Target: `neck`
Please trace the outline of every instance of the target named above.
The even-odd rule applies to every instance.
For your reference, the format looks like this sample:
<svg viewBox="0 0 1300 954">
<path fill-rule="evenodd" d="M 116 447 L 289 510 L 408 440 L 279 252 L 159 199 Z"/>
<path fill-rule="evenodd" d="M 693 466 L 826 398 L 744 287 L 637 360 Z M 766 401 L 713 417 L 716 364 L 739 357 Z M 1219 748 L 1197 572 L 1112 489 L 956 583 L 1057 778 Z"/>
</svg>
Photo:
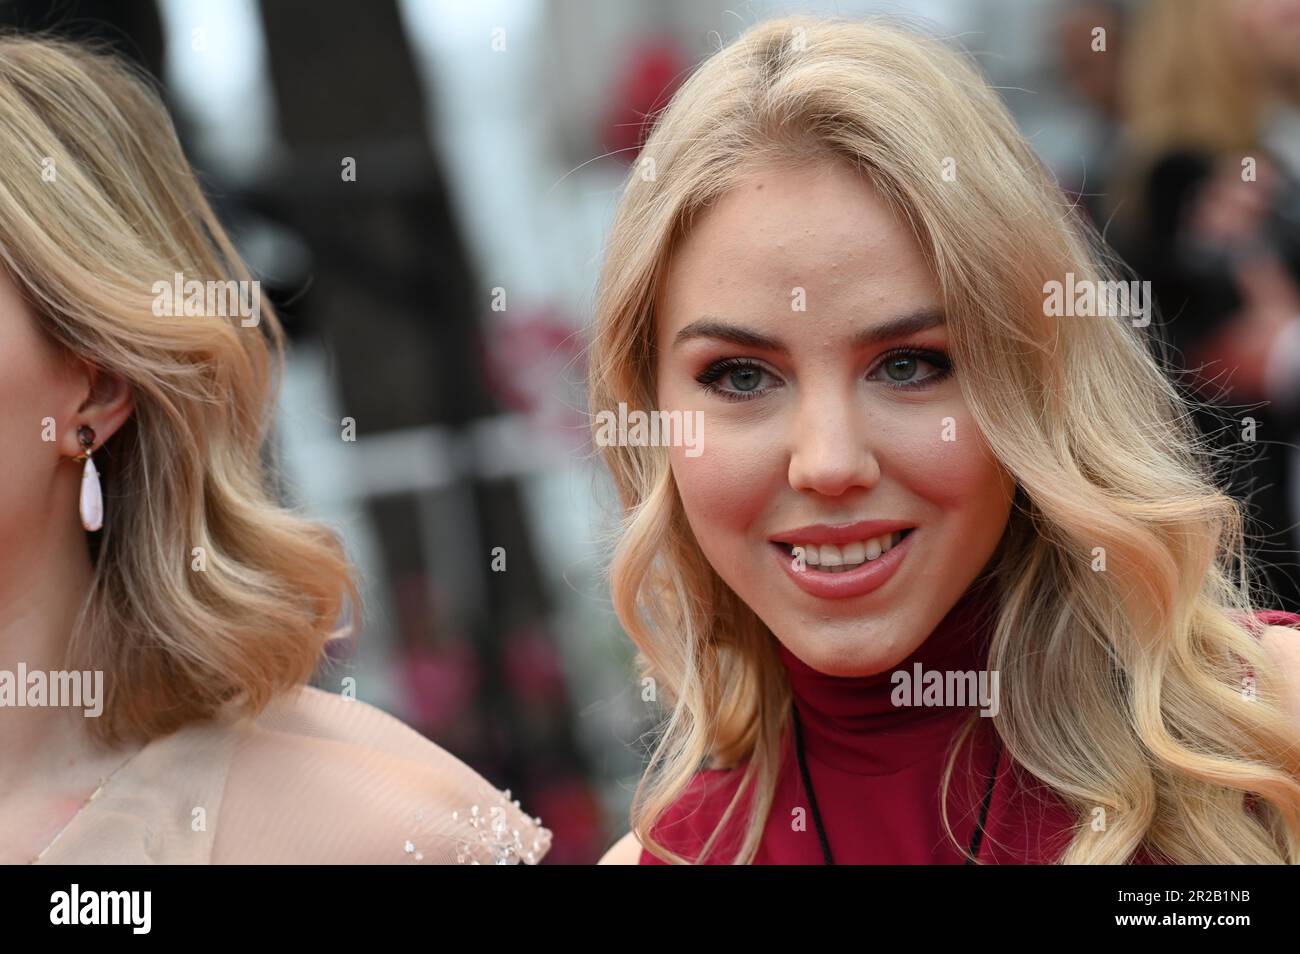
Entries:
<svg viewBox="0 0 1300 954">
<path fill-rule="evenodd" d="M 901 673 L 915 681 L 918 665 L 923 673 L 973 673 L 973 684 L 979 685 L 978 672 L 987 668 L 987 648 L 993 620 L 994 597 L 991 588 L 979 584 L 967 591 L 915 652 L 889 671 L 866 677 L 830 676 L 810 668 L 783 646 L 778 647 L 803 728 L 805 751 L 810 758 L 854 774 L 889 775 L 932 756 L 947 745 L 958 722 L 970 718 L 980 705 L 977 699 L 934 705 L 916 703 L 921 693 L 903 692 L 894 673 Z"/>
<path fill-rule="evenodd" d="M 26 544 L 7 548 L 0 556 L 0 669 L 17 681 L 20 665 L 29 673 L 67 669 L 66 654 L 77 616 L 91 588 L 93 572 L 84 532 L 76 518 L 74 481 L 80 476 L 63 471 L 53 487 L 50 495 L 67 506 L 48 511 L 66 513 L 66 519 L 32 521 L 29 532 L 17 531 L 13 536 Z M 26 788 L 27 780 L 47 778 L 71 762 L 84 760 L 96 748 L 87 729 L 83 709 L 46 706 L 0 707 L 0 793 Z M 15 690 L 25 694 L 25 686 L 17 685 Z"/>
</svg>

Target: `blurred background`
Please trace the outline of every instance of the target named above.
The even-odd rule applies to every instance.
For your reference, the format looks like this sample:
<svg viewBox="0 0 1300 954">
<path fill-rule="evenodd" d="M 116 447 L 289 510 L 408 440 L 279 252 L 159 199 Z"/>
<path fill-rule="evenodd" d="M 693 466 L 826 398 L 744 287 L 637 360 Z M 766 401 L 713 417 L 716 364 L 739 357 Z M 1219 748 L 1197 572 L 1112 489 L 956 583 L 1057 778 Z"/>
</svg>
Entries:
<svg viewBox="0 0 1300 954">
<path fill-rule="evenodd" d="M 339 527 L 364 581 L 365 625 L 317 681 L 336 692 L 353 679 L 357 696 L 397 715 L 521 799 L 556 835 L 547 863 L 591 863 L 627 828 L 627 810 L 654 722 L 633 680 L 632 649 L 611 611 L 602 576 L 618 509 L 590 446 L 584 399 L 583 334 L 592 310 L 603 235 L 649 116 L 699 61 L 757 21 L 785 13 L 898 16 L 973 53 L 1081 216 L 1089 217 L 1139 278 L 1151 280 L 1164 319 L 1154 324 L 1188 388 L 1216 407 L 1197 421 L 1224 458 L 1223 485 L 1249 504 L 1255 551 L 1267 568 L 1268 605 L 1300 611 L 1300 453 L 1300 0 L 950 0 L 741 3 L 736 0 L 357 0 L 0 0 L 0 25 L 108 42 L 157 76 L 208 191 L 294 339 L 274 437 L 287 500 Z"/>
</svg>

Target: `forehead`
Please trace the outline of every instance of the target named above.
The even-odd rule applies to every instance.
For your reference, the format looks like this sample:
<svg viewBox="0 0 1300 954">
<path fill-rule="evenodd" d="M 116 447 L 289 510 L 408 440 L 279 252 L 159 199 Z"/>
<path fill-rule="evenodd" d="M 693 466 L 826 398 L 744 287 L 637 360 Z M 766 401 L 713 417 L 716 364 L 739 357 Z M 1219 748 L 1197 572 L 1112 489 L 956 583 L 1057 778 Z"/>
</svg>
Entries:
<svg viewBox="0 0 1300 954">
<path fill-rule="evenodd" d="M 915 237 L 865 177 L 843 161 L 754 168 L 698 218 L 674 252 L 661 293 L 657 337 L 662 341 L 705 311 L 756 324 L 789 320 L 792 315 L 804 321 L 861 324 L 939 305 L 937 289 Z M 801 296 L 805 302 L 802 310 L 795 306 Z"/>
</svg>

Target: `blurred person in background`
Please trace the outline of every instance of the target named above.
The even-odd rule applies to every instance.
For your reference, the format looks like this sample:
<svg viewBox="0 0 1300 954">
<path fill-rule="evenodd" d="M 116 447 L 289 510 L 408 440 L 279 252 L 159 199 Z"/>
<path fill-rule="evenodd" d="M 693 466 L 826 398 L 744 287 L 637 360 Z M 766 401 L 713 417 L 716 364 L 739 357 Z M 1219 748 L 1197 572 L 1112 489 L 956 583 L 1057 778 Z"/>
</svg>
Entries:
<svg viewBox="0 0 1300 954">
<path fill-rule="evenodd" d="M 1239 462 L 1226 477 L 1232 493 L 1246 502 L 1257 524 L 1258 551 L 1277 605 L 1300 610 L 1298 477 L 1294 443 L 1300 434 L 1300 0 L 1153 0 L 1139 6 L 1125 44 L 1124 93 L 1125 141 L 1121 172 L 1111 195 L 1113 220 L 1108 236 L 1142 279 L 1150 280 L 1162 314 L 1162 330 L 1188 380 L 1206 406 L 1195 409 L 1200 429 L 1227 459 Z"/>
<path fill-rule="evenodd" d="M 1080 168 L 1063 176 L 1062 187 L 1067 194 L 1076 198 L 1096 228 L 1102 229 L 1107 208 L 1106 195 L 1111 181 L 1120 133 L 1121 92 L 1117 65 L 1127 38 L 1127 5 L 1121 0 L 1070 0 L 1060 8 L 1052 35 L 1063 79 L 1072 99 L 1073 122 L 1091 130 L 1087 152 L 1080 157 Z"/>
</svg>

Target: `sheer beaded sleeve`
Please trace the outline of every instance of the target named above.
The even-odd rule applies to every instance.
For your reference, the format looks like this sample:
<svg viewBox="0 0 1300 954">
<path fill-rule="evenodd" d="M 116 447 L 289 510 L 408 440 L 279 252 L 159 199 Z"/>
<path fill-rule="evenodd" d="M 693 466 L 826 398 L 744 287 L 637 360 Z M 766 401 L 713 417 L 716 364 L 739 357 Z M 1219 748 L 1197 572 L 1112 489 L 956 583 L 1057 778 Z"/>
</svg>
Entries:
<svg viewBox="0 0 1300 954">
<path fill-rule="evenodd" d="M 145 746 L 104 782 L 35 862 L 41 864 L 158 864 L 253 863 L 310 864 L 536 864 L 549 850 L 552 834 L 514 801 L 459 759 L 378 708 L 304 686 L 280 696 L 257 717 L 231 716 L 188 725 Z"/>
<path fill-rule="evenodd" d="M 397 720 L 370 705 L 306 687 L 277 701 L 250 726 L 234 749 L 213 840 L 213 863 L 535 864 L 548 852 L 551 836 L 539 819 L 528 817 L 507 790 L 501 792 L 463 762 Z"/>
</svg>

